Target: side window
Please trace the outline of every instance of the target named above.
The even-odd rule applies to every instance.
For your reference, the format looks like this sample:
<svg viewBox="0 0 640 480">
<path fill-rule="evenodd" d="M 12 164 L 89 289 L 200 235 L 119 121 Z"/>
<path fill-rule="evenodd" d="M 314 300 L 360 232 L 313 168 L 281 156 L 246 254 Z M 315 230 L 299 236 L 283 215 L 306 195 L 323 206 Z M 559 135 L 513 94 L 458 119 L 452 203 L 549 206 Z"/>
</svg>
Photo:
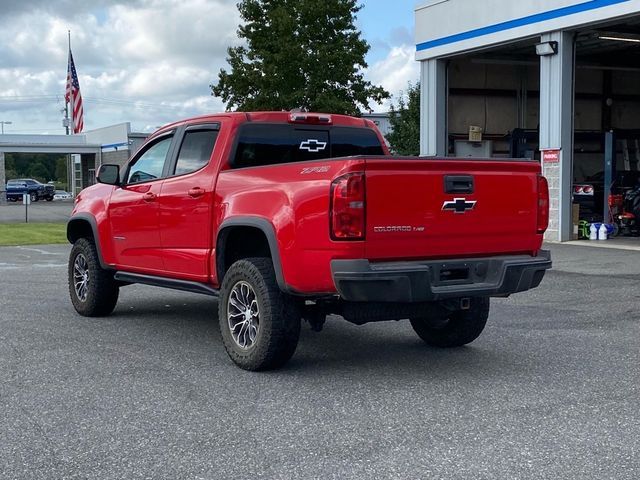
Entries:
<svg viewBox="0 0 640 480">
<path fill-rule="evenodd" d="M 149 181 L 162 177 L 163 170 L 169 148 L 173 137 L 169 137 L 161 140 L 154 144 L 143 153 L 129 168 L 128 178 L 126 183 L 137 183 Z"/>
<path fill-rule="evenodd" d="M 218 130 L 204 129 L 202 130 L 190 130 L 186 131 L 178 156 L 174 175 L 182 175 L 196 171 L 208 164 L 218 135 Z"/>
</svg>

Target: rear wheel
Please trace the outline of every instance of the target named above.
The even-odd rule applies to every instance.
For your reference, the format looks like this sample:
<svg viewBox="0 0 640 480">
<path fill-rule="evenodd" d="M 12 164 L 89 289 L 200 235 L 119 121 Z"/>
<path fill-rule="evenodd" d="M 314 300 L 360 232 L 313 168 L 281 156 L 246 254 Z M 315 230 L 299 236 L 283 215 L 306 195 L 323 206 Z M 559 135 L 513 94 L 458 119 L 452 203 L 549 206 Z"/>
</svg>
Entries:
<svg viewBox="0 0 640 480">
<path fill-rule="evenodd" d="M 285 364 L 293 355 L 297 346 L 300 333 L 301 313 L 295 300 L 281 291 L 278 286 L 272 262 L 270 258 L 250 258 L 235 262 L 225 274 L 220 293 L 218 314 L 221 334 L 226 351 L 235 364 L 244 369 L 253 371 L 275 369 Z"/>
<path fill-rule="evenodd" d="M 37 194 L 36 193 L 32 193 L 31 192 L 30 197 L 31 202 L 37 202 L 38 200 Z"/>
<path fill-rule="evenodd" d="M 434 319 L 430 318 L 414 318 L 410 320 L 413 329 L 423 341 L 432 346 L 443 348 L 459 347 L 472 342 L 482 333 L 486 324 L 490 308 L 490 301 L 488 297 L 471 298 L 470 309 L 452 312 L 445 318 Z"/>
<path fill-rule="evenodd" d="M 116 306 L 119 294 L 119 288 L 113 277 L 113 273 L 101 267 L 96 248 L 93 242 L 86 238 L 82 238 L 76 241 L 71 251 L 68 268 L 68 275 L 69 291 L 72 303 L 76 311 L 81 315 L 91 317 L 105 316 L 110 314 Z"/>
</svg>

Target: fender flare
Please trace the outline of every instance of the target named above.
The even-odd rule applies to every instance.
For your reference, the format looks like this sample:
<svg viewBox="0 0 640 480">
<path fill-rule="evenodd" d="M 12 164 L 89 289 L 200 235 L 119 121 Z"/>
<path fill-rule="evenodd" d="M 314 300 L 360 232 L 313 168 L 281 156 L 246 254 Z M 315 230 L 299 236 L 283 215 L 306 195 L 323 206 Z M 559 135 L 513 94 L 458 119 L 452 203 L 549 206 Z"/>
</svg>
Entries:
<svg viewBox="0 0 640 480">
<path fill-rule="evenodd" d="M 73 244 L 75 240 L 71 234 L 73 226 L 82 223 L 88 223 L 93 233 L 93 238 L 101 268 L 106 269 L 112 269 L 104 261 L 100 244 L 100 239 L 98 232 L 97 222 L 92 215 L 85 213 L 79 213 L 70 218 L 67 224 L 67 231 L 66 233 L 69 243 Z"/>
<path fill-rule="evenodd" d="M 251 227 L 256 228 L 263 232 L 267 240 L 269 247 L 276 277 L 277 283 L 282 292 L 289 293 L 295 293 L 285 281 L 282 269 L 281 259 L 276 235 L 275 228 L 267 219 L 260 217 L 246 216 L 234 217 L 223 221 L 218 230 L 218 234 L 216 240 L 216 268 L 218 264 L 217 258 L 218 252 L 218 243 L 225 229 L 232 227 Z M 219 277 L 217 282 L 222 283 L 222 278 Z"/>
</svg>

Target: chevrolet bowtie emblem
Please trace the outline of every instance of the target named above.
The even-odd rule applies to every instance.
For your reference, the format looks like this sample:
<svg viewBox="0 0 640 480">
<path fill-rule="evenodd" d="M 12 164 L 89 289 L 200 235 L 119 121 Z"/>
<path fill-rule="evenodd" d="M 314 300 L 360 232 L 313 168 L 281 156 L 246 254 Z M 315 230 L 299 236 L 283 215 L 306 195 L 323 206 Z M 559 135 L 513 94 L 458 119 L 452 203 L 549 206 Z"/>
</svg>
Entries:
<svg viewBox="0 0 640 480">
<path fill-rule="evenodd" d="M 467 201 L 466 198 L 454 198 L 453 201 L 445 201 L 443 204 L 442 210 L 451 210 L 458 214 L 463 214 L 470 210 L 472 210 L 475 208 L 477 201 Z"/>
<path fill-rule="evenodd" d="M 302 150 L 306 150 L 312 153 L 317 153 L 325 149 L 327 145 L 327 142 L 322 142 L 314 139 L 311 139 L 301 142 L 299 149 Z"/>
</svg>

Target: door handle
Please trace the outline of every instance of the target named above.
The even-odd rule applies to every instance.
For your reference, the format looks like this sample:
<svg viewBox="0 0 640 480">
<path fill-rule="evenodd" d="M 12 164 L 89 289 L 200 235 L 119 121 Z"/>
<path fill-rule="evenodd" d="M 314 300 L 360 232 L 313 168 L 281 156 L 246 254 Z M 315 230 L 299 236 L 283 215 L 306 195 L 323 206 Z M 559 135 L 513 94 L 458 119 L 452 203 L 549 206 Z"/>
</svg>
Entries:
<svg viewBox="0 0 640 480">
<path fill-rule="evenodd" d="M 143 200 L 146 202 L 151 202 L 155 201 L 157 197 L 156 194 L 155 194 L 151 192 L 148 192 L 143 195 Z"/>
<path fill-rule="evenodd" d="M 474 179 L 472 176 L 462 175 L 446 175 L 444 178 L 444 192 L 448 194 L 470 194 L 474 193 Z"/>
<path fill-rule="evenodd" d="M 202 196 L 205 192 L 202 188 L 198 187 L 193 187 L 195 188 L 191 188 L 188 192 L 188 195 L 193 198 L 197 198 Z"/>
</svg>

